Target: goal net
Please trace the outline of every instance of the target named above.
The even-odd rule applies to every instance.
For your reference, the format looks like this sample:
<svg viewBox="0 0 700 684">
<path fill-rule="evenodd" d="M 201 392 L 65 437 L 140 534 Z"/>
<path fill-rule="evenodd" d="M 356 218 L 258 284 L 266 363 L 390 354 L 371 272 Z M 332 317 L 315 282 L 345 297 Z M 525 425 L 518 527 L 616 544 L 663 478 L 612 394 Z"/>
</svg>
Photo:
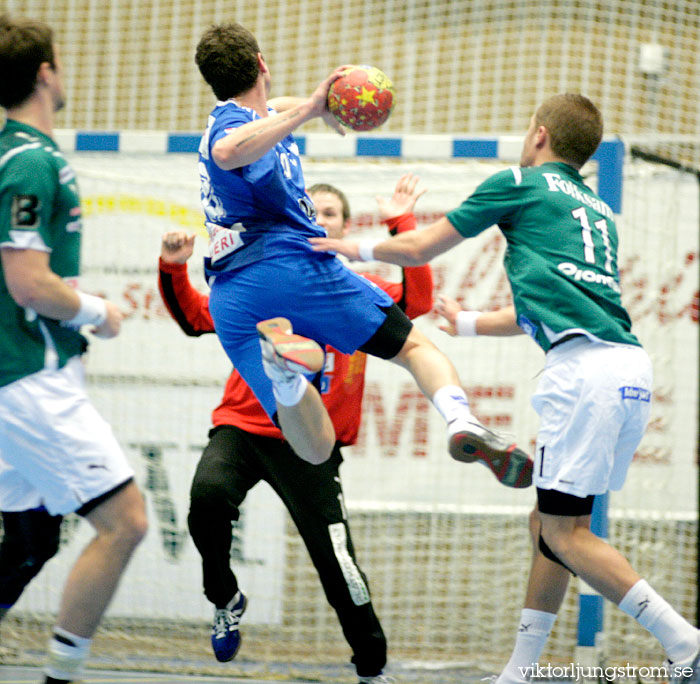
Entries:
<svg viewBox="0 0 700 684">
<path fill-rule="evenodd" d="M 535 106 L 550 94 L 571 90 L 586 93 L 604 112 L 608 133 L 700 135 L 700 101 L 696 94 L 700 76 L 697 49 L 700 20 L 697 1 L 617 0 L 599 4 L 588 0 L 499 0 L 491 2 L 460 0 L 409 0 L 403 2 L 368 0 L 190 0 L 4 0 L 3 6 L 8 12 L 42 18 L 54 26 L 63 57 L 68 100 L 59 125 L 80 130 L 133 130 L 200 131 L 211 108 L 212 96 L 198 72 L 192 56 L 203 31 L 214 22 L 238 21 L 254 33 L 273 75 L 273 95 L 307 95 L 337 65 L 351 63 L 370 64 L 380 68 L 395 82 L 397 107 L 381 131 L 393 133 L 522 133 Z M 310 123 L 311 131 L 324 128 L 318 121 Z"/>
<path fill-rule="evenodd" d="M 147 498 L 152 530 L 133 559 L 94 646 L 92 663 L 221 674 L 209 652 L 208 633 L 212 609 L 202 595 L 199 558 L 186 530 L 189 485 L 230 367 L 215 335 L 188 339 L 166 313 L 157 291 L 157 260 L 162 232 L 180 227 L 197 233 L 197 250 L 189 265 L 192 282 L 206 291 L 200 260 L 207 246 L 200 213 L 195 159 L 190 155 L 75 154 L 69 156 L 80 180 L 85 212 L 83 288 L 119 302 L 129 316 L 117 341 L 93 343 L 87 359 L 91 397 L 117 433 Z M 530 561 L 527 515 L 534 502 L 534 491 L 502 488 L 483 466 L 458 464 L 447 456 L 443 423 L 406 372 L 380 360 L 369 359 L 361 434 L 356 446 L 344 449 L 343 482 L 354 544 L 389 642 L 390 663 L 413 668 L 497 667 L 505 662 L 512 646 Z M 610 503 L 610 538 L 654 586 L 689 619 L 694 619 L 697 527 L 695 442 L 697 437 L 698 189 L 694 176 L 629 158 L 625 164 L 623 210 L 619 220 L 623 293 L 638 335 L 653 357 L 656 376 L 653 419 L 622 491 Z M 270 674 L 281 663 L 299 669 L 345 663 L 351 654 L 290 518 L 270 488 L 261 483 L 249 495 L 231 547 L 232 564 L 250 601 L 243 627 L 244 650 L 227 672 Z M 428 314 L 415 322 L 456 364 L 477 415 L 486 423 L 511 434 L 523 445 L 532 447 L 538 422 L 529 402 L 544 356 L 528 338 L 454 339 L 439 331 L 437 315 Z M 416 207 L 421 226 L 457 204 L 505 162 L 336 161 L 306 160 L 306 183 L 328 182 L 346 191 L 353 211 L 352 237 L 380 237 L 385 229 L 378 223 L 375 195 L 390 195 L 401 172 L 417 173 L 427 191 Z M 434 261 L 435 290 L 461 300 L 468 307 L 489 310 L 509 303 L 509 290 L 501 262 L 505 242 L 494 227 Z M 51 621 L 68 568 L 90 535 L 89 526 L 70 516 L 64 525 L 62 549 L 28 589 L 1 630 L 17 661 L 35 661 L 43 643 L 26 632 Z M 652 639 L 629 619 L 612 609 L 606 611 L 605 639 L 608 662 L 659 664 L 663 656 Z M 571 662 L 575 655 L 579 584 L 574 580 L 541 662 Z M 362 263 L 361 269 L 400 281 L 397 267 Z M 593 162 L 583 169 L 592 187 L 597 186 L 597 166 Z"/>
</svg>

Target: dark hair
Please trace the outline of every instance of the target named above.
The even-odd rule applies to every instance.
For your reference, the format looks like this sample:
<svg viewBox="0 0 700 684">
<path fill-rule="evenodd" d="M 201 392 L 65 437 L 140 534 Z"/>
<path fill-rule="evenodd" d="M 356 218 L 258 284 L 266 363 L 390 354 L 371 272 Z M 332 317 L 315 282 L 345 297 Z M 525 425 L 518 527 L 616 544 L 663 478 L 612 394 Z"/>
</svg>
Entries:
<svg viewBox="0 0 700 684">
<path fill-rule="evenodd" d="M 348 221 L 350 217 L 350 206 L 346 195 L 340 190 L 329 184 L 320 183 L 310 186 L 307 190 L 307 194 L 310 196 L 315 193 L 324 192 L 330 193 L 336 195 L 340 200 L 342 207 L 342 214 L 344 223 Z"/>
<path fill-rule="evenodd" d="M 550 97 L 542 103 L 535 113 L 535 123 L 546 127 L 549 133 L 552 152 L 562 159 L 569 161 L 581 166 L 593 155 L 602 140 L 603 130 L 603 122 L 601 113 L 593 103 L 583 95 L 567 93 Z"/>
<path fill-rule="evenodd" d="M 219 100 L 225 100 L 245 92 L 254 86 L 259 73 L 257 57 L 260 52 L 258 44 L 252 33 L 238 23 L 223 23 L 209 28 L 203 35 L 196 48 L 195 61 L 203 77 Z"/>
<path fill-rule="evenodd" d="M 29 98 L 35 90 L 38 71 L 41 64 L 47 62 L 54 68 L 53 30 L 44 23 L 31 20 L 12 20 L 6 13 L 0 16 L 0 74 L 0 106 L 10 109 L 21 104 Z"/>
</svg>

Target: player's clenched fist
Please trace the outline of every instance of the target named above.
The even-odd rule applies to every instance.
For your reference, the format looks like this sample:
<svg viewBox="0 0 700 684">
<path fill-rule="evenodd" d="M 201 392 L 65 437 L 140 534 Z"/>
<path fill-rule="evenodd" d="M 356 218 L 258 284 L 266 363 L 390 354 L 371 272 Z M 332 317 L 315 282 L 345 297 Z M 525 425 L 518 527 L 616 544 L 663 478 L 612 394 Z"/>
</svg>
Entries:
<svg viewBox="0 0 700 684">
<path fill-rule="evenodd" d="M 161 259 L 167 263 L 185 263 L 192 255 L 194 248 L 195 234 L 185 231 L 168 231 L 162 236 L 161 253 Z"/>
<path fill-rule="evenodd" d="M 106 318 L 104 322 L 91 330 L 94 335 L 101 338 L 110 338 L 115 337 L 119 334 L 124 316 L 122 312 L 117 305 L 105 299 L 106 314 Z"/>
</svg>

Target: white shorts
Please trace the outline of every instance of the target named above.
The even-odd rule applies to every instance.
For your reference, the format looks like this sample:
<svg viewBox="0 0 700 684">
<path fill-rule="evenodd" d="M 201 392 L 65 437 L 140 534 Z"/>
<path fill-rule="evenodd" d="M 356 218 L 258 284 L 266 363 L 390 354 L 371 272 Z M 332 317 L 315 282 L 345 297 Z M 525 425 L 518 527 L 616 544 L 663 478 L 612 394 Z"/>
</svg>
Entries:
<svg viewBox="0 0 700 684">
<path fill-rule="evenodd" d="M 536 488 L 551 489 L 581 497 L 622 489 L 630 463 L 648 422 L 651 408 L 652 372 L 650 359 L 642 348 L 629 345 L 611 345 L 592 342 L 585 338 L 576 338 L 548 352 L 544 372 L 531 402 L 541 419 L 536 446 L 534 480 Z"/>
<path fill-rule="evenodd" d="M 79 357 L 73 357 L 63 369 L 40 371 L 0 388 L 0 511 L 22 511 L 42 505 L 53 515 L 70 513 L 127 481 L 134 475 L 109 425 L 98 413 L 89 400 L 85 391 L 84 367 Z"/>
</svg>

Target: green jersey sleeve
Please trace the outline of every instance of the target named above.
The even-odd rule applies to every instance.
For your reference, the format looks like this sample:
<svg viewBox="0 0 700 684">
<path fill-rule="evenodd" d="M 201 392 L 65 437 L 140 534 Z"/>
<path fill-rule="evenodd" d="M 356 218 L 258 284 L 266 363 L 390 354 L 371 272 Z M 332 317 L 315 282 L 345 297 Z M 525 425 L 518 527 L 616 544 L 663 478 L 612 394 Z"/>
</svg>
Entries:
<svg viewBox="0 0 700 684">
<path fill-rule="evenodd" d="M 520 171 L 516 166 L 495 174 L 480 184 L 469 198 L 464 201 L 459 207 L 447 213 L 447 217 L 457 231 L 466 238 L 473 237 L 495 224 L 512 223 L 519 211 L 522 199 L 518 190 L 518 175 Z"/>
<path fill-rule="evenodd" d="M 44 150 L 25 150 L 5 163 L 0 180 L 0 245 L 44 251 L 51 251 L 53 240 L 51 226 L 51 221 L 58 185 L 56 166 L 52 165 Z"/>
</svg>

